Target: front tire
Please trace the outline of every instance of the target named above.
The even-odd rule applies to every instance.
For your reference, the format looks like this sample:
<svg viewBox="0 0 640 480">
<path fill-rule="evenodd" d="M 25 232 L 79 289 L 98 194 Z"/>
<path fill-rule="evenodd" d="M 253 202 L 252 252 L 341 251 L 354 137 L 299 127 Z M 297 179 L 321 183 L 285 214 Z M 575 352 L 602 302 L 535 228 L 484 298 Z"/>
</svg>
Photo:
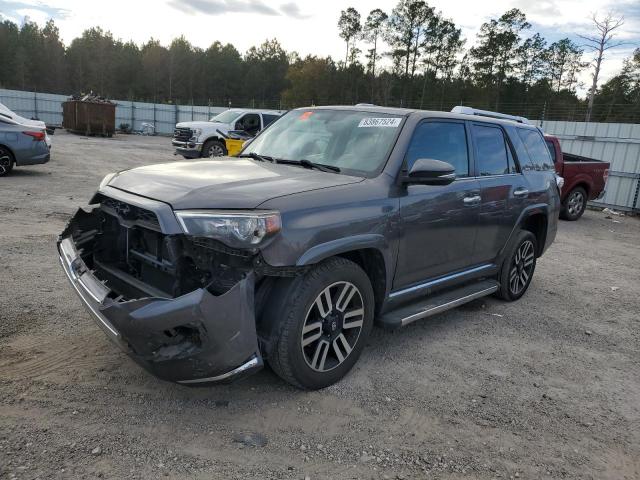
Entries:
<svg viewBox="0 0 640 480">
<path fill-rule="evenodd" d="M 587 202 L 587 193 L 585 189 L 581 187 L 576 187 L 568 194 L 562 206 L 561 217 L 562 218 L 569 221 L 576 221 L 582 216 L 586 208 Z"/>
<path fill-rule="evenodd" d="M 521 230 L 516 236 L 503 262 L 499 276 L 500 288 L 497 293 L 498 297 L 508 301 L 515 301 L 522 297 L 530 285 L 535 270 L 537 257 L 537 238 L 529 231 Z"/>
<path fill-rule="evenodd" d="M 225 145 L 221 142 L 217 140 L 208 140 L 203 146 L 201 156 L 204 158 L 213 158 L 227 155 L 227 151 Z"/>
<path fill-rule="evenodd" d="M 374 294 L 368 275 L 356 264 L 346 259 L 336 257 L 320 263 L 304 275 L 292 282 L 283 298 L 276 300 L 283 305 L 280 314 L 279 336 L 268 360 L 271 367 L 279 376 L 292 385 L 306 389 L 320 389 L 335 383 L 346 375 L 358 360 L 373 325 L 374 307 Z"/>
<path fill-rule="evenodd" d="M 14 163 L 13 157 L 10 151 L 5 148 L 0 146 L 0 176 L 8 175 L 12 171 Z"/>
</svg>

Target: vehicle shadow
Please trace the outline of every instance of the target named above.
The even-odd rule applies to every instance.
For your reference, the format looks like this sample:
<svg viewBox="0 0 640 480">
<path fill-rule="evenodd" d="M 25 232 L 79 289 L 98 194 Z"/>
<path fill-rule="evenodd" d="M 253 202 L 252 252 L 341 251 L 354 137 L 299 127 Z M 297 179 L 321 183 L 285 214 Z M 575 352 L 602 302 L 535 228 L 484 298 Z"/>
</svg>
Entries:
<svg viewBox="0 0 640 480">
<path fill-rule="evenodd" d="M 1 179 L 9 179 L 13 177 L 39 177 L 51 175 L 51 173 L 46 171 L 35 170 L 31 168 L 27 169 L 23 169 L 19 167 L 13 169 L 9 174 L 0 178 Z"/>
<path fill-rule="evenodd" d="M 489 297 L 475 300 L 455 309 L 416 322 L 395 330 L 389 330 L 376 326 L 372 330 L 364 350 L 353 371 L 338 383 L 353 381 L 352 375 L 368 375 L 367 370 L 382 356 L 386 359 L 400 358 L 405 350 L 415 348 L 409 344 L 420 344 L 420 348 L 427 348 L 440 337 L 460 328 L 469 322 L 477 322 L 480 315 L 492 315 L 488 312 L 493 304 L 501 304 L 498 300 Z M 265 367 L 254 375 L 229 384 L 207 385 L 192 387 L 164 383 L 178 395 L 186 399 L 196 397 L 200 398 L 213 397 L 226 400 L 253 397 L 258 390 L 261 395 L 268 395 L 275 401 L 305 398 L 312 392 L 301 390 L 290 385 L 275 374 L 265 361 Z"/>
</svg>

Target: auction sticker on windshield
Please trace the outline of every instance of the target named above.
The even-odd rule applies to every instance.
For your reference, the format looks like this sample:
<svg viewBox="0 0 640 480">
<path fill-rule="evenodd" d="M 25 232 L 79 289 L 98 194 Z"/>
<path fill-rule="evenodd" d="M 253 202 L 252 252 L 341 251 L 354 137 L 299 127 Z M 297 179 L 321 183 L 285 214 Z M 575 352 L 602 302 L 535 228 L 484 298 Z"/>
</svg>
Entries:
<svg viewBox="0 0 640 480">
<path fill-rule="evenodd" d="M 358 128 L 377 127 L 388 127 L 397 128 L 401 122 L 401 118 L 364 118 L 359 122 Z"/>
</svg>

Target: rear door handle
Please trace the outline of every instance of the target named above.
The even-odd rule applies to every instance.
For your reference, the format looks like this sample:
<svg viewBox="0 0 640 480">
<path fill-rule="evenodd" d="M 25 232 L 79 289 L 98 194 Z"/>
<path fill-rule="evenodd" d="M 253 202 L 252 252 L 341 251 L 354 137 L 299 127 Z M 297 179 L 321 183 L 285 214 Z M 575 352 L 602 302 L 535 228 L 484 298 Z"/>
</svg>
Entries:
<svg viewBox="0 0 640 480">
<path fill-rule="evenodd" d="M 481 202 L 481 198 L 480 195 L 471 195 L 473 196 L 468 196 L 464 197 L 463 201 L 465 205 L 474 205 Z"/>
<path fill-rule="evenodd" d="M 520 189 L 516 189 L 513 193 L 514 196 L 519 197 L 523 197 L 528 195 L 529 194 L 529 190 L 525 188 L 518 188 Z"/>
</svg>

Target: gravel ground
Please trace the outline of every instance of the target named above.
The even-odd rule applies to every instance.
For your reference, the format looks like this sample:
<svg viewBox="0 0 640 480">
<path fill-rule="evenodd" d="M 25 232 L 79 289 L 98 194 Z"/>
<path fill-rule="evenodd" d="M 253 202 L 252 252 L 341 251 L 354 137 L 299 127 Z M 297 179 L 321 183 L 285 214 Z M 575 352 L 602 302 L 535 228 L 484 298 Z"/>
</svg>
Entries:
<svg viewBox="0 0 640 480">
<path fill-rule="evenodd" d="M 88 200 L 103 175 L 119 169 L 174 159 L 168 139 L 121 135 L 111 139 L 76 137 L 60 132 L 53 137 L 53 157 L 48 165 L 17 169 L 0 183 L 0 478 L 113 478 L 334 479 L 488 478 L 640 479 L 640 222 L 637 218 L 612 216 L 589 210 L 579 222 L 562 222 L 556 242 L 541 260 L 529 291 L 518 303 L 505 303 L 489 297 L 392 333 L 375 328 L 357 367 L 342 382 L 319 392 L 299 392 L 267 370 L 233 385 L 194 389 L 163 382 L 146 373 L 112 345 L 86 312 L 59 268 L 54 241 L 73 211 Z"/>
</svg>

